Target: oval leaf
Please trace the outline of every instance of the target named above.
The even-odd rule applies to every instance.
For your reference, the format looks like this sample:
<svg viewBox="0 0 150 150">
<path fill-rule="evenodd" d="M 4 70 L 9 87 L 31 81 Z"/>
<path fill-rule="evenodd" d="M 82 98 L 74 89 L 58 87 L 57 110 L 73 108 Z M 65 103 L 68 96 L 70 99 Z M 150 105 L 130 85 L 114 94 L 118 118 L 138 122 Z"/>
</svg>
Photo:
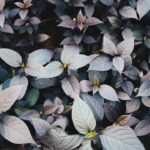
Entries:
<svg viewBox="0 0 150 150">
<path fill-rule="evenodd" d="M 32 137 L 30 132 L 28 128 L 24 122 L 18 118 L 13 116 L 5 116 L 2 122 L 1 124 L 0 122 L 0 132 L 3 137 L 12 143 L 17 144 L 25 144 L 29 143 L 36 144 Z"/>
<path fill-rule="evenodd" d="M 78 132 L 82 134 L 86 134 L 90 131 L 94 130 L 96 125 L 96 121 L 92 112 L 90 108 L 87 103 L 82 100 L 83 99 L 77 98 L 79 99 L 75 99 L 74 102 L 72 109 L 72 119 L 75 127 L 78 131 Z"/>
<path fill-rule="evenodd" d="M 104 130 L 103 131 L 101 135 L 100 134 L 101 143 L 102 141 L 102 146 L 107 150 L 135 150 L 139 149 L 141 150 L 145 150 L 144 146 L 142 144 L 138 138 L 136 136 L 134 132 L 130 127 L 124 126 L 111 126 L 109 127 L 108 127 Z"/>
</svg>

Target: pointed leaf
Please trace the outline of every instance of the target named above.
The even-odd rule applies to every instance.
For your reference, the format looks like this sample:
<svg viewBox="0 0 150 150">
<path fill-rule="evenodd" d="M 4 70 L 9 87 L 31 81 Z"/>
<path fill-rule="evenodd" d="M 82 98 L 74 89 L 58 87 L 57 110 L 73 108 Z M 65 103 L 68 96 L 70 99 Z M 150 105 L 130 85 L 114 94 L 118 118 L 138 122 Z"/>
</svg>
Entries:
<svg viewBox="0 0 150 150">
<path fill-rule="evenodd" d="M 91 71 L 89 70 L 102 71 L 107 71 L 111 69 L 112 65 L 112 63 L 110 59 L 108 58 L 110 57 L 104 56 L 100 55 L 102 56 L 100 56 L 96 58 L 91 62 L 88 70 Z"/>
<path fill-rule="evenodd" d="M 12 116 L 5 116 L 2 122 L 1 124 L 0 122 L 0 132 L 3 137 L 12 143 L 17 144 L 25 144 L 29 143 L 36 144 L 32 137 L 30 132 L 27 126 L 23 121 L 16 117 Z"/>
<path fill-rule="evenodd" d="M 150 96 L 150 80 L 146 80 L 148 81 L 143 82 L 139 89 L 138 95 L 136 96 Z"/>
<path fill-rule="evenodd" d="M 13 67 L 19 67 L 20 66 L 22 62 L 22 57 L 21 59 L 20 53 L 19 55 L 16 51 L 9 49 L 5 48 L 1 48 L 0 51 L 0 58 L 4 61 L 9 65 Z"/>
<path fill-rule="evenodd" d="M 65 150 L 70 150 L 74 149 L 79 146 L 82 142 L 83 138 L 81 136 L 77 135 L 67 135 L 62 129 L 58 128 L 53 128 L 51 129 L 50 129 L 47 136 L 42 140 L 44 144 L 48 146 L 48 147 L 52 147 L 51 146 L 55 149 L 60 150 L 60 149 Z"/>
<path fill-rule="evenodd" d="M 37 134 L 41 137 L 47 135 L 49 130 L 52 128 L 50 124 L 44 120 L 42 119 L 36 118 L 32 118 L 31 121 L 35 129 Z"/>
<path fill-rule="evenodd" d="M 139 149 L 141 150 L 145 150 L 144 146 L 142 144 L 138 138 L 136 136 L 134 132 L 130 127 L 124 126 L 112 126 L 108 127 L 104 130 L 103 131 L 101 135 L 100 134 L 101 143 L 102 141 L 102 146 L 107 150 L 121 150 L 119 149 L 126 150 L 132 150 L 130 149 L 135 150 Z"/>
<path fill-rule="evenodd" d="M 82 100 L 83 99 L 77 98 L 79 99 L 75 99 L 74 102 L 72 109 L 72 119 L 75 127 L 78 131 L 78 132 L 82 134 L 86 134 L 90 131 L 94 130 L 96 125 L 96 121 L 92 112 L 90 109 L 90 108 L 87 103 Z"/>
<path fill-rule="evenodd" d="M 114 57 L 113 60 L 113 64 L 117 71 L 121 74 L 124 68 L 124 62 L 123 58 L 119 57 Z"/>
<path fill-rule="evenodd" d="M 119 11 L 122 16 L 126 18 L 129 18 L 138 19 L 136 12 L 133 8 L 129 6 L 124 6 L 126 7 L 121 8 Z"/>
<path fill-rule="evenodd" d="M 102 105 L 100 99 L 99 100 L 94 98 L 94 97 L 91 96 L 87 94 L 82 94 L 82 97 L 84 101 L 88 104 L 92 111 L 95 117 L 95 119 L 99 121 L 99 120 L 103 120 L 104 114 L 104 110 Z"/>
<path fill-rule="evenodd" d="M 134 130 L 136 135 L 138 136 L 142 136 L 150 134 L 150 120 L 144 120 L 140 121 L 135 127 Z"/>
<path fill-rule="evenodd" d="M 48 73 L 49 71 L 49 75 L 48 78 L 51 78 L 59 76 L 61 74 L 63 74 L 61 73 L 65 70 L 64 69 L 61 63 L 57 61 L 53 61 L 51 62 L 45 67 L 47 71 Z"/>
<path fill-rule="evenodd" d="M 51 59 L 53 55 L 53 52 L 47 49 L 38 49 L 40 50 L 33 51 L 33 52 L 29 54 L 28 61 L 35 61 L 42 65 L 43 65 L 49 62 Z"/>
<path fill-rule="evenodd" d="M 111 101 L 118 101 L 118 97 L 115 91 L 111 86 L 103 84 L 103 85 L 100 86 L 99 91 L 100 95 L 104 98 Z"/>
<path fill-rule="evenodd" d="M 72 76 L 68 78 L 64 78 L 61 82 L 62 84 L 62 87 L 64 91 L 66 94 L 67 95 L 74 99 L 78 96 L 79 96 L 80 92 L 80 88 L 79 83 L 76 77 L 74 76 Z"/>
<path fill-rule="evenodd" d="M 113 55 L 117 54 L 117 49 L 115 45 L 109 38 L 104 35 L 103 40 L 103 44 L 102 42 L 103 46 L 102 52 L 103 50 L 103 52 L 108 54 Z"/>
<path fill-rule="evenodd" d="M 4 112 L 10 109 L 10 108 L 15 102 L 18 98 L 22 90 L 23 86 L 21 85 L 16 85 L 18 86 L 13 86 L 5 89 L 3 90 L 0 89 L 0 112 Z"/>
<path fill-rule="evenodd" d="M 27 77 L 23 76 L 22 76 L 16 75 L 18 76 L 14 76 L 10 81 L 9 86 L 12 87 L 10 86 L 22 85 L 23 87 L 21 92 L 20 93 L 19 97 L 18 98 L 19 100 L 23 98 L 26 92 L 28 85 L 28 81 Z"/>
<path fill-rule="evenodd" d="M 137 3 L 137 11 L 139 15 L 139 17 L 140 19 L 149 12 L 150 8 L 150 1 L 148 0 L 138 0 Z"/>
</svg>

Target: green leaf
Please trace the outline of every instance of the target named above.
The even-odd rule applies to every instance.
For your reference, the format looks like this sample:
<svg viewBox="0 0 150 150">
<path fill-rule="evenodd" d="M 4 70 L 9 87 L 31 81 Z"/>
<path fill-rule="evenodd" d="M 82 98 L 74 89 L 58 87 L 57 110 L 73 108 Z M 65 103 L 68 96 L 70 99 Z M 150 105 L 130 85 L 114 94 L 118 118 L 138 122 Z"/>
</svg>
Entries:
<svg viewBox="0 0 150 150">
<path fill-rule="evenodd" d="M 33 89 L 30 90 L 26 97 L 27 106 L 30 107 L 34 106 L 36 103 L 39 97 L 39 90 L 33 88 Z"/>
</svg>

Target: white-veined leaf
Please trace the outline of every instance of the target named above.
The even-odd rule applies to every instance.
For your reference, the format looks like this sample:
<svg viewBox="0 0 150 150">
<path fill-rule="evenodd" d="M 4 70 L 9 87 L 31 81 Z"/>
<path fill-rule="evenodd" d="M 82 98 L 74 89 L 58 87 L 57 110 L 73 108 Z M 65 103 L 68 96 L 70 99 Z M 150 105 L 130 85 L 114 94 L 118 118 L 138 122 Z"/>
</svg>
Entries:
<svg viewBox="0 0 150 150">
<path fill-rule="evenodd" d="M 102 99 L 99 99 L 99 100 L 87 94 L 82 94 L 82 97 L 84 101 L 88 104 L 92 111 L 95 117 L 95 119 L 99 121 L 99 120 L 103 120 L 104 114 L 104 110 L 100 100 Z"/>
<path fill-rule="evenodd" d="M 111 86 L 103 84 L 104 85 L 100 85 L 99 92 L 102 97 L 108 100 L 113 101 L 118 101 L 118 97 L 115 91 Z"/>
<path fill-rule="evenodd" d="M 80 88 L 79 83 L 76 77 L 74 76 L 70 76 L 69 78 L 65 78 L 61 81 L 62 85 L 62 87 L 64 91 L 66 94 L 67 95 L 74 99 L 78 96 L 79 96 L 80 92 Z"/>
<path fill-rule="evenodd" d="M 86 102 L 85 102 L 80 98 L 78 98 L 74 100 L 74 103 L 72 109 L 72 119 L 75 127 L 78 131 L 78 132 L 82 134 L 86 134 L 90 131 L 94 130 L 96 125 L 96 121 L 92 112 L 90 108 Z"/>
<path fill-rule="evenodd" d="M 27 126 L 23 121 L 16 117 L 12 116 L 6 116 L 2 119 L 4 120 L 0 123 L 0 132 L 3 137 L 12 143 L 17 144 L 25 144 L 29 143 L 36 144 L 32 137 L 30 132 Z"/>
<path fill-rule="evenodd" d="M 101 136 L 100 134 L 101 143 L 102 141 L 102 146 L 107 150 L 137 150 L 137 149 L 141 150 L 145 150 L 144 146 L 142 144 L 138 138 L 136 136 L 134 132 L 130 127 L 124 126 L 119 126 L 113 125 L 115 126 L 110 126 L 103 130 Z"/>
<path fill-rule="evenodd" d="M 53 127 L 53 128 L 49 130 L 47 135 L 46 137 L 42 139 L 43 143 L 49 147 L 52 147 L 57 150 L 70 150 L 74 149 L 80 145 L 82 143 L 83 139 L 81 136 L 77 135 L 68 135 L 60 128 Z"/>
</svg>

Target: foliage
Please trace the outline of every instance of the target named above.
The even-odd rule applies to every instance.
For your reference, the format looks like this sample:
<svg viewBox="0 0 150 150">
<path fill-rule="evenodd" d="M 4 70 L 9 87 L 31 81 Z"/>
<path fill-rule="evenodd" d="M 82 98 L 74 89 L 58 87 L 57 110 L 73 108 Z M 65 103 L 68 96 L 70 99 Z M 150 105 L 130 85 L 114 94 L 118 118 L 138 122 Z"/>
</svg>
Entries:
<svg viewBox="0 0 150 150">
<path fill-rule="evenodd" d="M 150 71 L 150 26 L 149 22 L 150 18 L 150 0 L 47 0 L 0 0 L 0 104 L 0 149 L 49 150 L 69 150 L 73 149 L 78 150 L 149 150 L 150 146 Z"/>
</svg>

